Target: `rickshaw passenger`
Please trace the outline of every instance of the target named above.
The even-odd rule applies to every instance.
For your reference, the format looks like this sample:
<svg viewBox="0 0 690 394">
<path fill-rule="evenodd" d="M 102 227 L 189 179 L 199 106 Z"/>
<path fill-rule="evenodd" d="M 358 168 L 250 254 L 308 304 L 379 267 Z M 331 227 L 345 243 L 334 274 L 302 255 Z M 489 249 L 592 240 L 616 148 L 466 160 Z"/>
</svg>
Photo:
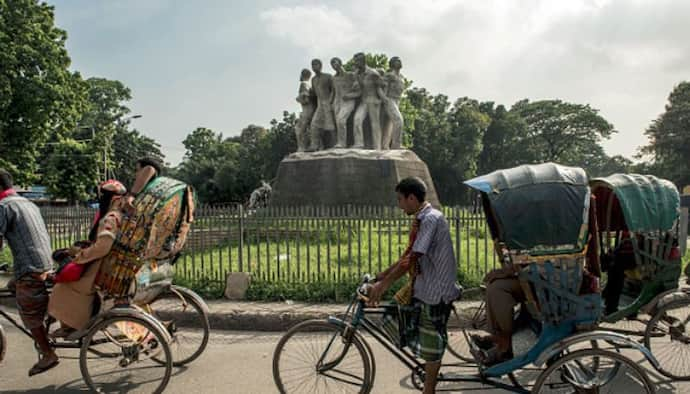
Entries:
<svg viewBox="0 0 690 394">
<path fill-rule="evenodd" d="M 55 338 L 68 337 L 76 331 L 86 329 L 92 316 L 93 305 L 96 294 L 94 284 L 101 265 L 100 259 L 108 254 L 117 236 L 120 227 L 122 216 L 122 197 L 126 192 L 126 188 L 119 181 L 109 180 L 99 186 L 100 202 L 101 206 L 109 207 L 107 212 L 99 222 L 95 243 L 79 252 L 73 261 L 78 264 L 88 264 L 79 280 L 72 282 L 55 283 L 48 307 L 49 314 L 61 322 L 61 327 L 50 335 Z"/>
<path fill-rule="evenodd" d="M 149 157 L 142 157 L 136 161 L 136 170 L 135 181 L 126 196 L 126 203 L 127 209 L 132 210 L 133 208 L 133 200 L 149 183 L 161 175 L 161 165 L 155 158 Z"/>
<path fill-rule="evenodd" d="M 625 277 L 625 271 L 635 268 L 636 264 L 632 240 L 624 232 L 622 242 L 611 252 L 602 256 L 602 262 L 606 268 L 607 274 L 607 283 L 602 295 L 604 299 L 606 314 L 610 314 L 615 313 L 618 309 L 620 297 L 623 289 Z"/>
<path fill-rule="evenodd" d="M 472 340 L 483 350 L 484 359 L 480 361 L 485 365 L 493 365 L 513 358 L 512 349 L 512 335 L 514 331 L 514 306 L 524 302 L 526 298 L 518 277 L 520 264 L 510 264 L 498 269 L 494 269 L 485 276 L 484 281 L 487 285 L 486 294 L 486 308 L 488 329 L 490 334 L 486 337 L 472 336 Z M 590 199 L 589 220 L 589 237 L 587 249 L 586 264 L 585 271 L 592 275 L 600 278 L 601 272 L 599 258 L 596 215 L 593 194 Z M 507 251 L 497 244 L 496 251 L 501 257 Z M 595 287 L 592 283 L 586 283 L 590 287 Z M 589 288 L 590 291 L 598 291 L 598 289 Z"/>
</svg>

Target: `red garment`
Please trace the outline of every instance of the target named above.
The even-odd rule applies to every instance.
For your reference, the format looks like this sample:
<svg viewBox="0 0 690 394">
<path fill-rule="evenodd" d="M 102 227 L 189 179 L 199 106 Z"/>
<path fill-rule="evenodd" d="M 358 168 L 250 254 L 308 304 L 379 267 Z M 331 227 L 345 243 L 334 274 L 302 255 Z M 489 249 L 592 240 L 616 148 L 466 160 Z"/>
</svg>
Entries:
<svg viewBox="0 0 690 394">
<path fill-rule="evenodd" d="M 57 283 L 72 282 L 78 281 L 81 277 L 83 273 L 84 269 L 84 264 L 78 264 L 72 261 L 66 264 L 58 273 L 53 280 Z"/>
<path fill-rule="evenodd" d="M 8 189 L 7 189 L 1 192 L 0 193 L 0 201 L 1 201 L 5 198 L 10 195 L 15 195 L 16 193 L 16 191 L 12 188 Z"/>
</svg>

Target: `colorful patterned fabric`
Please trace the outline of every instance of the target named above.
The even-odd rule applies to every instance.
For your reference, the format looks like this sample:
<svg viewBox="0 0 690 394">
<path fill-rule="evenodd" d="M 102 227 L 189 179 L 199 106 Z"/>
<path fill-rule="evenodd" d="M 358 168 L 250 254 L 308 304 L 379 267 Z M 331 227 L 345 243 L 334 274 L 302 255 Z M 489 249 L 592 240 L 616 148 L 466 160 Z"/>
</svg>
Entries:
<svg viewBox="0 0 690 394">
<path fill-rule="evenodd" d="M 123 195 L 127 193 L 126 187 L 120 182 L 116 180 L 111 179 L 101 183 L 99 186 L 99 191 L 108 191 L 116 195 Z"/>
<path fill-rule="evenodd" d="M 102 268 L 103 272 L 97 281 L 98 286 L 109 294 L 115 296 L 121 296 L 127 293 L 139 269 L 147 262 L 168 259 L 176 255 L 183 247 L 192 221 L 195 203 L 193 191 L 190 186 L 171 178 L 157 177 L 133 200 L 134 212 L 122 218 L 121 226 L 109 255 L 104 258 Z"/>
<path fill-rule="evenodd" d="M 417 357 L 429 362 L 441 361 L 448 341 L 447 334 L 447 324 L 451 308 L 450 304 L 429 305 L 415 299 L 411 306 L 399 306 L 395 309 L 398 315 L 385 314 L 383 318 L 383 330 L 395 344 L 401 347 L 407 346 Z M 402 336 L 400 328 L 402 324 Z"/>
</svg>

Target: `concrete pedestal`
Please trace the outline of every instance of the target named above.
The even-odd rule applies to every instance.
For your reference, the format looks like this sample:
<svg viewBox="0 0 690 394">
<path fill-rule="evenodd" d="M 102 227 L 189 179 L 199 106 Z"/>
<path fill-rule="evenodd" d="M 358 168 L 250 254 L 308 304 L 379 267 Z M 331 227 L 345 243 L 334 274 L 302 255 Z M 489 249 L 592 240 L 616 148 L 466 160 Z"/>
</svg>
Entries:
<svg viewBox="0 0 690 394">
<path fill-rule="evenodd" d="M 397 206 L 395 187 L 400 180 L 410 176 L 417 176 L 427 184 L 427 200 L 439 208 L 439 202 L 432 179 L 425 163 L 411 150 L 397 150 L 381 151 L 354 149 L 332 149 L 327 151 L 293 153 L 284 159 L 280 164 L 271 199 L 271 206 L 308 206 L 313 205 L 336 206 L 348 205 Z"/>
</svg>

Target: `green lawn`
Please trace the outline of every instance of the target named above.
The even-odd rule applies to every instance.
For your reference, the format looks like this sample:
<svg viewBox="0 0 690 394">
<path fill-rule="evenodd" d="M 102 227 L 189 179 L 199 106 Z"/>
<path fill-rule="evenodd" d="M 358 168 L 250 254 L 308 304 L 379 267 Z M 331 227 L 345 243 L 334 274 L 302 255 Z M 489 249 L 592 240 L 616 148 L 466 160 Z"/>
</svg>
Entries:
<svg viewBox="0 0 690 394">
<path fill-rule="evenodd" d="M 370 221 L 343 228 L 313 228 L 307 235 L 289 236 L 281 232 L 266 234 L 266 227 L 248 232 L 241 252 L 239 241 L 226 242 L 201 250 L 190 249 L 176 264 L 177 276 L 195 280 L 205 278 L 209 280 L 223 281 L 228 272 L 250 272 L 258 279 L 275 282 L 340 282 L 345 279 L 358 278 L 367 273 L 376 273 L 395 263 L 407 246 L 407 228 L 374 225 Z M 453 227 L 451 234 L 458 263 L 465 278 L 479 278 L 494 265 L 491 241 L 484 237 L 483 229 L 464 230 L 459 233 Z"/>
</svg>

